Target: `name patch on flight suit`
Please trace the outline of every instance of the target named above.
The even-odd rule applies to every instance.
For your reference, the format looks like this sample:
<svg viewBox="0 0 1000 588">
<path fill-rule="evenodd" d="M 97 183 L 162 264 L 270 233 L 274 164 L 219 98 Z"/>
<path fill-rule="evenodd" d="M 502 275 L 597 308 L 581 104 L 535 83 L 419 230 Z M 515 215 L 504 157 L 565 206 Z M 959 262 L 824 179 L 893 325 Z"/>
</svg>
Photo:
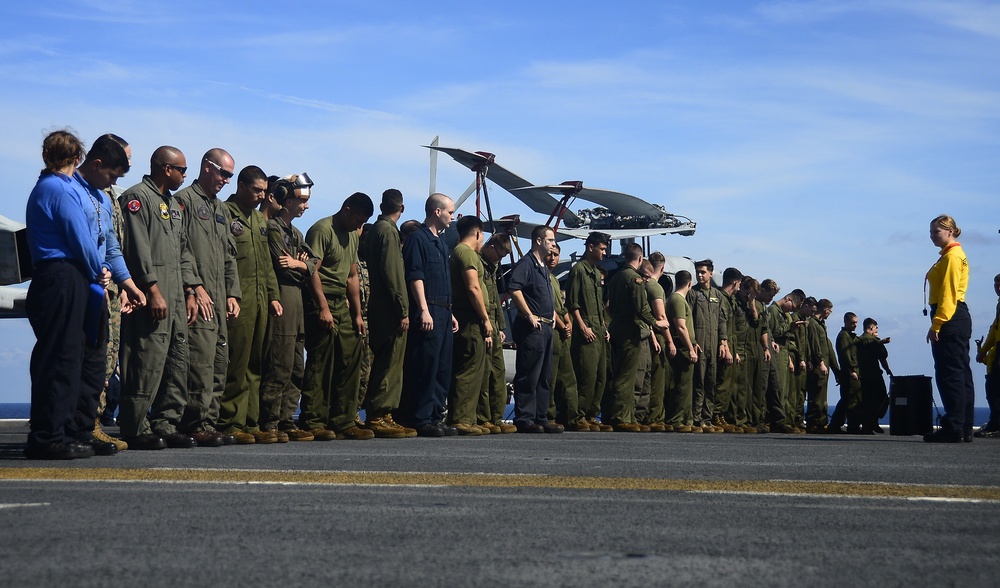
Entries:
<svg viewBox="0 0 1000 588">
<path fill-rule="evenodd" d="M 170 218 L 169 209 L 168 205 L 165 203 L 160 203 L 159 207 L 160 211 L 160 215 L 162 219 L 167 220 Z"/>
<path fill-rule="evenodd" d="M 216 214 L 216 222 L 220 224 L 225 224 L 225 220 L 224 216 L 220 214 Z"/>
<path fill-rule="evenodd" d="M 238 221 L 233 221 L 230 226 L 232 234 L 237 237 L 244 235 L 245 230 L 242 224 Z"/>
<path fill-rule="evenodd" d="M 172 209 L 174 210 L 170 210 L 170 215 L 172 219 L 176 220 L 180 220 L 181 218 L 181 212 L 180 210 Z"/>
<path fill-rule="evenodd" d="M 262 236 L 267 237 L 267 232 L 266 227 L 260 227 L 259 230 Z"/>
</svg>

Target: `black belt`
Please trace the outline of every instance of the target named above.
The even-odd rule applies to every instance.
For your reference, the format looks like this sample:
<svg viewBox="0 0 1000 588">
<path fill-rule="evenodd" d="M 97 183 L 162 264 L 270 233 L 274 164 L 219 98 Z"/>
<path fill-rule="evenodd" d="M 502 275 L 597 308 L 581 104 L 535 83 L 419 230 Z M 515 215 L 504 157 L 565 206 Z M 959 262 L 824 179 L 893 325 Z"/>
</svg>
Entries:
<svg viewBox="0 0 1000 588">
<path fill-rule="evenodd" d="M 541 316 L 534 315 L 537 321 L 543 324 L 548 325 L 554 325 L 554 320 L 550 318 L 541 317 Z M 524 320 L 530 320 L 529 316 L 519 314 L 517 318 Z"/>
<path fill-rule="evenodd" d="M 449 310 L 452 308 L 451 302 L 446 299 L 426 299 L 427 304 L 436 306 Z"/>
</svg>

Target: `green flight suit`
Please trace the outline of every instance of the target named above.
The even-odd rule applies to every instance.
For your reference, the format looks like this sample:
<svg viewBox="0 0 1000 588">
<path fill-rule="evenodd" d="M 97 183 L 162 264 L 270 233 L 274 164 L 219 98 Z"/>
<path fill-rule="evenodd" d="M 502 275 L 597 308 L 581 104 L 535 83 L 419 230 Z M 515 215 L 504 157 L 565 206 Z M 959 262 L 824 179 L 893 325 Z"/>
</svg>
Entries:
<svg viewBox="0 0 1000 588">
<path fill-rule="evenodd" d="M 449 422 L 459 424 L 476 424 L 476 411 L 482 388 L 483 374 L 486 367 L 486 348 L 483 322 L 472 299 L 471 292 L 465 281 L 465 273 L 469 270 L 475 270 L 485 308 L 485 295 L 484 270 L 481 256 L 467 244 L 458 243 L 452 251 L 450 258 L 450 273 L 452 296 L 452 312 L 460 327 L 454 335 L 452 367 L 452 379 L 448 397 Z"/>
<path fill-rule="evenodd" d="M 683 425 L 694 425 L 693 398 L 695 365 L 691 363 L 691 354 L 684 344 L 679 325 L 679 318 L 684 320 L 692 346 L 697 346 L 698 342 L 693 327 L 694 323 L 692 309 L 686 298 L 677 292 L 673 292 L 666 300 L 666 314 L 670 324 L 671 332 L 677 351 L 676 355 L 670 359 L 671 369 L 671 378 L 667 386 L 666 401 L 666 423 L 675 427 Z"/>
<path fill-rule="evenodd" d="M 638 357 L 634 380 L 634 416 L 635 422 L 644 424 L 648 423 L 651 402 L 652 384 L 651 376 L 652 366 L 651 329 L 644 329 L 640 336 L 641 340 L 638 349 Z"/>
<path fill-rule="evenodd" d="M 124 238 L 121 243 L 121 251 L 136 285 L 148 293 L 148 285 L 156 284 L 166 303 L 167 317 L 162 320 L 152 320 L 148 305 L 123 316 L 121 332 L 122 344 L 120 358 L 122 381 L 118 421 L 123 438 L 150 434 L 165 435 L 178 432 L 188 399 L 187 377 L 189 348 L 184 286 L 200 283 L 188 249 L 183 212 L 177 198 L 159 192 L 149 176 L 145 176 L 142 182 L 126 190 L 119 201 L 124 211 Z"/>
<path fill-rule="evenodd" d="M 276 429 L 288 431 L 296 428 L 293 418 L 298 406 L 304 372 L 304 352 L 305 334 L 303 296 L 309 294 L 305 291 L 316 268 L 317 258 L 305 245 L 303 236 L 299 229 L 276 217 L 268 220 L 268 244 L 273 268 L 278 284 L 282 307 L 282 316 L 269 316 L 264 349 L 263 372 L 260 387 L 260 412 L 259 425 L 263 430 Z M 284 268 L 279 265 L 279 258 L 286 255 L 298 260 L 302 253 L 307 253 L 306 268 Z"/>
<path fill-rule="evenodd" d="M 320 259 L 317 271 L 327 303 L 334 321 L 334 329 L 326 330 L 319 323 L 320 310 L 312 296 L 307 297 L 305 326 L 307 356 L 303 386 L 299 427 L 305 429 L 325 428 L 339 432 L 355 426 L 361 359 L 361 340 L 354 328 L 354 321 L 348 299 L 348 279 L 357 262 L 358 233 L 337 228 L 331 216 L 317 222 L 306 233 L 306 244 Z"/>
<path fill-rule="evenodd" d="M 776 303 L 772 303 L 765 311 L 765 321 L 769 338 L 770 361 L 763 364 L 763 373 L 761 382 L 764 390 L 765 414 L 765 423 L 769 425 L 773 432 L 781 431 L 786 429 L 786 415 L 785 408 L 787 404 L 788 370 L 789 357 L 787 349 L 787 338 L 791 325 L 789 317 Z M 775 345 L 779 346 L 776 352 Z"/>
<path fill-rule="evenodd" d="M 235 248 L 235 259 L 242 293 L 239 316 L 230 322 L 228 328 L 228 341 L 229 361 L 224 392 L 220 402 L 219 427 L 225 430 L 236 429 L 247 432 L 259 432 L 259 404 L 260 384 L 263 371 L 263 351 L 270 303 L 280 300 L 277 280 L 274 272 L 267 232 L 267 221 L 261 212 L 255 209 L 243 211 L 232 196 L 226 203 L 231 220 L 230 231 Z"/>
<path fill-rule="evenodd" d="M 577 421 L 580 417 L 578 383 L 573 366 L 571 350 L 572 342 L 572 337 L 567 337 L 561 329 L 555 329 L 553 336 L 553 349 L 550 403 L 548 415 L 550 421 L 558 422 L 565 425 Z M 550 273 L 550 280 L 552 287 L 555 311 L 558 316 L 565 321 L 570 320 L 560 285 L 554 274 Z"/>
<path fill-rule="evenodd" d="M 608 364 L 609 350 L 606 339 L 608 323 L 605 314 L 603 277 L 598 268 L 585 259 L 572 266 L 567 283 L 566 306 L 573 320 L 573 333 L 570 346 L 572 360 L 577 381 L 579 403 L 578 418 L 595 419 L 601 411 L 602 400 L 608 380 Z M 594 341 L 587 342 L 584 333 L 573 316 L 573 311 L 578 311 L 585 325 L 593 331 Z"/>
<path fill-rule="evenodd" d="M 772 303 L 767 310 L 767 316 L 768 328 L 771 341 L 778 344 L 779 350 L 774 353 L 772 345 L 772 360 L 777 378 L 780 394 L 780 400 L 783 413 L 789 404 L 788 397 L 791 384 L 791 377 L 792 373 L 789 369 L 790 355 L 790 347 L 793 343 L 793 331 L 791 315 L 782 310 L 777 303 Z M 787 417 L 783 422 L 787 423 Z"/>
<path fill-rule="evenodd" d="M 640 358 L 640 346 L 643 342 L 642 336 L 644 327 L 648 330 L 655 322 L 650 310 L 644 286 L 643 280 L 635 268 L 626 264 L 613 276 L 609 289 L 609 307 L 612 314 L 608 329 L 611 336 L 612 381 L 611 418 L 609 424 L 636 424 L 634 391 L 635 387 L 635 376 Z"/>
<path fill-rule="evenodd" d="M 390 216 L 380 215 L 367 234 L 364 245 L 366 259 L 373 260 L 369 273 L 370 287 L 369 310 L 369 345 L 373 355 L 369 384 L 364 406 L 369 420 L 383 417 L 399 407 L 403 383 L 403 366 L 407 336 L 407 331 L 400 331 L 401 321 L 409 316 L 409 308 L 400 238 L 396 222 Z"/>
<path fill-rule="evenodd" d="M 832 344 L 827 334 L 825 321 L 811 316 L 807 324 L 808 328 L 809 346 L 813 369 L 808 372 L 806 383 L 807 408 L 805 416 L 807 428 L 819 429 L 827 427 L 829 416 L 828 411 L 827 390 L 830 372 L 837 376 L 839 368 Z M 829 371 L 826 375 L 822 374 L 818 366 L 824 361 Z"/>
<path fill-rule="evenodd" d="M 794 323 L 803 320 L 797 310 L 789 314 L 789 320 L 792 325 L 786 336 L 787 349 L 793 369 L 788 375 L 787 380 L 788 387 L 786 395 L 786 425 L 790 427 L 803 427 L 804 413 L 806 370 L 803 365 L 808 356 L 808 341 L 806 325 L 795 325 Z"/>
<path fill-rule="evenodd" d="M 639 422 L 643 424 L 665 423 L 666 416 L 665 401 L 666 388 L 669 374 L 671 370 L 668 362 L 669 352 L 664 333 L 658 329 L 654 329 L 654 335 L 661 351 L 656 352 L 651 339 L 647 337 L 647 347 L 649 351 L 649 367 L 648 378 L 643 377 L 643 381 L 648 381 L 648 406 L 644 415 L 637 414 Z M 653 280 L 648 280 L 645 284 L 646 296 L 651 308 L 656 300 L 663 302 L 665 311 L 665 292 L 658 282 Z M 637 403 L 637 413 L 640 413 L 639 408 Z"/>
<path fill-rule="evenodd" d="M 851 373 L 860 376 L 857 348 L 856 344 L 858 337 L 855 333 L 843 327 L 837 335 L 835 346 L 836 352 L 843 376 L 839 381 L 841 397 L 830 420 L 829 428 L 838 428 L 846 422 L 851 429 L 855 429 L 861 426 L 862 385 L 860 379 L 851 378 Z"/>
<path fill-rule="evenodd" d="M 693 332 L 702 350 L 695 365 L 693 401 L 694 422 L 701 424 L 711 424 L 714 414 L 716 390 L 719 382 L 716 378 L 720 368 L 718 355 L 720 343 L 728 340 L 727 323 L 728 319 L 725 313 L 724 295 L 720 290 L 710 285 L 707 289 L 696 283 L 689 291 L 686 298 L 692 309 L 693 321 Z"/>
<path fill-rule="evenodd" d="M 755 427 L 760 427 L 764 422 L 766 402 L 765 395 L 765 382 L 766 368 L 764 360 L 764 350 L 762 342 L 762 335 L 768 332 L 767 327 L 766 309 L 761 301 L 753 300 L 756 312 L 756 320 L 748 312 L 748 322 L 750 326 L 747 342 L 747 361 L 742 362 L 746 373 L 747 384 L 750 390 L 748 397 L 747 412 L 749 424 Z"/>
<path fill-rule="evenodd" d="M 503 421 L 508 396 L 505 376 L 506 370 L 500 333 L 506 329 L 506 323 L 497 285 L 497 265 L 492 265 L 483 257 L 484 281 L 486 288 L 486 306 L 494 331 L 494 344 L 487 352 L 486 362 L 487 366 L 484 372 L 481 392 L 477 409 L 477 423 L 491 423 L 498 425 Z"/>
<path fill-rule="evenodd" d="M 726 418 L 729 423 L 739 426 L 750 425 L 748 416 L 749 399 L 752 391 L 749 383 L 747 365 L 749 360 L 748 355 L 753 352 L 748 344 L 752 337 L 750 318 L 747 309 L 747 302 L 736 294 L 732 299 L 732 306 L 734 317 L 734 326 L 729 340 L 733 347 L 734 363 L 730 371 L 734 372 L 732 376 L 732 384 L 730 402 L 730 410 L 726 414 Z"/>
<path fill-rule="evenodd" d="M 189 326 L 190 353 L 188 383 L 188 403 L 182 423 L 182 432 L 191 433 L 203 430 L 213 430 L 219 418 L 220 401 L 224 391 L 229 359 L 228 349 L 227 298 L 241 299 L 240 285 L 235 259 L 235 247 L 231 241 L 229 208 L 216 197 L 209 197 L 196 182 L 177 193 L 176 198 L 182 206 L 186 219 L 188 244 L 203 286 L 214 303 L 214 318 L 207 321 L 199 315 L 193 325 Z"/>
<path fill-rule="evenodd" d="M 720 290 L 722 295 L 720 315 L 725 315 L 727 338 L 730 351 L 733 356 L 733 364 L 728 364 L 723 361 L 719 361 L 716 376 L 716 391 L 713 414 L 725 418 L 729 424 L 736 424 L 735 415 L 736 411 L 733 401 L 734 392 L 738 377 L 739 368 L 735 361 L 737 350 L 740 346 L 739 339 L 736 335 L 736 315 L 738 311 L 734 296 Z"/>
</svg>

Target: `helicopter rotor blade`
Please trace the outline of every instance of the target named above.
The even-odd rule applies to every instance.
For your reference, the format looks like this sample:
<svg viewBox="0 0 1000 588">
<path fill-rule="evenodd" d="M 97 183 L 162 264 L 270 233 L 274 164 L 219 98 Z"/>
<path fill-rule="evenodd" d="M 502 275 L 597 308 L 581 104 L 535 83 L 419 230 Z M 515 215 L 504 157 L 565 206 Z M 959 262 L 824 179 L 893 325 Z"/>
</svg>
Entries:
<svg viewBox="0 0 1000 588">
<path fill-rule="evenodd" d="M 475 190 L 477 181 L 473 180 L 469 187 L 463 192 L 455 202 L 455 209 L 457 210 L 469 197 Z"/>
<path fill-rule="evenodd" d="M 430 170 L 429 191 L 429 195 L 436 193 L 436 183 L 438 151 L 432 148 L 430 151 Z M 439 136 L 435 136 L 430 145 L 433 147 L 437 147 L 439 140 Z"/>
</svg>

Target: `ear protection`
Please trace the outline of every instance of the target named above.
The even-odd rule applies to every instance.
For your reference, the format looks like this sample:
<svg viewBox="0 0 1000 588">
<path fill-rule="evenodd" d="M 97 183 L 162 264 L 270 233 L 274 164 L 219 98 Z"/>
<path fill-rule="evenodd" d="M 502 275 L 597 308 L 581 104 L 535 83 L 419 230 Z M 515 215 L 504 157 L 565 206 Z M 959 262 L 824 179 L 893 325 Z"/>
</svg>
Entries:
<svg viewBox="0 0 1000 588">
<path fill-rule="evenodd" d="M 292 197 L 296 190 L 301 190 L 304 195 L 308 195 L 310 187 L 314 185 L 306 172 L 301 174 L 295 174 L 281 178 L 275 177 L 270 192 L 279 204 L 283 204 L 287 198 Z"/>
</svg>

